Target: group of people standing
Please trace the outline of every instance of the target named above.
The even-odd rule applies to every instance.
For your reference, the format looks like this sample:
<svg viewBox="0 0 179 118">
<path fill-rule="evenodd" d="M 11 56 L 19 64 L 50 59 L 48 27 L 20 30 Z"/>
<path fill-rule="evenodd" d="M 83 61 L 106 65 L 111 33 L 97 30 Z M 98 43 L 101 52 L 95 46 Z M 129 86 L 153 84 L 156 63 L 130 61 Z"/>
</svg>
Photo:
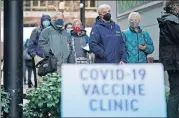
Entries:
<svg viewBox="0 0 179 118">
<path fill-rule="evenodd" d="M 37 63 L 48 55 L 50 51 L 54 54 L 57 59 L 57 71 L 60 75 L 61 73 L 61 65 L 64 63 L 81 63 L 85 64 L 89 63 L 89 61 L 87 57 L 87 52 L 89 52 L 90 51 L 84 49 L 83 47 L 84 47 L 88 44 L 89 38 L 89 37 L 80 20 L 79 19 L 75 19 L 72 23 L 64 23 L 64 17 L 63 13 L 60 12 L 55 15 L 53 19 L 48 15 L 42 15 L 41 20 L 41 25 L 33 30 L 31 34 L 30 39 L 27 44 L 26 42 L 25 44 L 24 57 L 25 67 L 29 66 L 26 64 L 29 63 L 33 66 L 31 67 L 34 68 Z M 32 88 L 31 76 L 30 78 L 33 68 L 28 76 L 28 86 Z M 35 68 L 34 75 L 36 75 L 36 70 Z M 26 68 L 24 70 L 24 76 L 25 74 L 25 70 Z M 26 79 L 23 80 L 26 81 Z"/>
<path fill-rule="evenodd" d="M 139 12 L 131 12 L 128 17 L 129 28 L 123 31 L 122 32 L 119 25 L 114 22 L 111 18 L 111 6 L 105 4 L 98 6 L 98 17 L 96 18 L 96 22 L 93 26 L 91 31 L 90 36 L 87 36 L 86 31 L 78 18 L 71 23 L 64 23 L 64 15 L 60 12 L 55 15 L 52 20 L 49 15 L 43 15 L 41 19 L 41 26 L 33 30 L 28 44 L 26 52 L 30 57 L 30 59 L 35 60 L 35 64 L 41 59 L 48 55 L 51 50 L 58 60 L 57 65 L 57 72 L 61 75 L 61 65 L 64 63 L 89 64 L 90 61 L 87 54 L 91 53 L 95 55 L 94 63 L 114 63 L 118 64 L 133 63 L 148 63 L 147 56 L 153 53 L 154 49 L 154 45 L 149 33 L 140 26 L 140 22 L 141 20 Z M 178 107 L 179 103 L 179 14 L 179 8 L 176 7 L 179 3 L 176 1 L 171 2 L 167 1 L 164 7 L 166 14 L 161 17 L 157 19 L 159 23 L 160 33 L 160 47 L 159 54 L 161 63 L 163 63 L 165 70 L 168 71 L 169 76 L 170 88 L 170 94 L 168 104 L 168 116 L 177 116 Z M 28 84 L 30 88 L 32 81 L 31 80 L 29 78 Z M 89 46 L 89 50 L 85 50 L 84 46 Z"/>
</svg>

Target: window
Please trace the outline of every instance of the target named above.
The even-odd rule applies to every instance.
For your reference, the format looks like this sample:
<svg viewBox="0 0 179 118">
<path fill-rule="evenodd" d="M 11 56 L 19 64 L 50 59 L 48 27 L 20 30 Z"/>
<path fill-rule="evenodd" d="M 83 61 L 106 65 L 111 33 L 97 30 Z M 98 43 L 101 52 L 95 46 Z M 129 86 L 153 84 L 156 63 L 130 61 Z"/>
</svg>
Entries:
<svg viewBox="0 0 179 118">
<path fill-rule="evenodd" d="M 26 11 L 30 11 L 31 9 L 31 1 L 24 1 L 24 10 Z"/>
<path fill-rule="evenodd" d="M 24 1 L 24 7 L 30 7 L 31 6 L 30 2 L 31 4 L 31 1 L 26 0 L 28 1 Z"/>
<path fill-rule="evenodd" d="M 40 6 L 46 6 L 46 1 L 45 0 L 41 0 L 40 2 Z"/>
<path fill-rule="evenodd" d="M 33 1 L 33 6 L 38 6 L 38 1 L 36 0 L 37 1 Z"/>
<path fill-rule="evenodd" d="M 48 1 L 47 7 L 48 9 L 48 11 L 56 11 L 57 5 L 58 5 L 57 2 L 59 1 Z"/>
<path fill-rule="evenodd" d="M 94 0 L 90 0 L 90 7 L 96 7 L 96 1 Z"/>
<path fill-rule="evenodd" d="M 85 0 L 85 5 L 86 9 L 95 9 L 96 5 L 96 0 L 87 0 L 86 2 Z"/>
</svg>

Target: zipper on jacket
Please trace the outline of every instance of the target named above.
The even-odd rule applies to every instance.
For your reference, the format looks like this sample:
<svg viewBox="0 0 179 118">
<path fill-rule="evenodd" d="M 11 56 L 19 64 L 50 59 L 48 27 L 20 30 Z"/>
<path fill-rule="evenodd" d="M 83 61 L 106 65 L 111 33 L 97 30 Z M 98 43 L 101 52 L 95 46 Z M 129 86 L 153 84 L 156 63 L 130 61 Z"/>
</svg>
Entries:
<svg viewBox="0 0 179 118">
<path fill-rule="evenodd" d="M 137 41 L 138 45 L 139 46 L 138 34 L 138 32 L 136 33 L 137 35 Z M 138 63 L 139 63 L 139 47 L 138 46 Z"/>
</svg>

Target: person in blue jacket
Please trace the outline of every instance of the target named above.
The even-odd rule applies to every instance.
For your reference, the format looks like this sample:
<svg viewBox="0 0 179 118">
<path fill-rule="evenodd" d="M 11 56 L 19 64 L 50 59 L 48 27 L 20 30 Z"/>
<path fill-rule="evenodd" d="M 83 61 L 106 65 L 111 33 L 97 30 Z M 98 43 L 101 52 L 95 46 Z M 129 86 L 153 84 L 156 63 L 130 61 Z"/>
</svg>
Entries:
<svg viewBox="0 0 179 118">
<path fill-rule="evenodd" d="M 137 12 L 131 12 L 128 17 L 129 24 L 129 28 L 123 31 L 122 32 L 123 38 L 125 42 L 127 51 L 127 63 L 147 63 L 147 55 L 153 53 L 154 49 L 153 41 L 152 40 L 148 32 L 143 30 L 139 25 L 140 23 L 140 14 Z"/>
<path fill-rule="evenodd" d="M 43 30 L 51 25 L 51 17 L 48 15 L 44 15 L 46 14 L 42 15 L 41 19 L 40 20 L 40 26 L 34 29 L 31 34 L 29 43 L 28 50 L 27 49 L 28 54 L 32 57 L 33 68 L 34 78 L 35 83 L 35 87 L 37 87 L 37 77 L 39 78 L 41 77 L 37 76 L 36 72 L 36 68 L 35 65 L 41 60 L 41 56 L 42 58 L 44 57 L 44 53 L 42 49 L 39 46 L 39 39 L 40 35 Z"/>
<path fill-rule="evenodd" d="M 51 25 L 51 17 L 48 15 L 42 15 L 41 19 L 39 20 L 41 21 L 40 26 L 34 29 L 31 34 L 29 43 L 28 52 L 32 57 L 35 57 L 37 55 L 41 57 L 43 57 L 43 51 L 40 49 L 38 45 L 39 37 L 43 29 L 44 29 Z"/>
<path fill-rule="evenodd" d="M 121 64 L 126 63 L 126 54 L 125 43 L 122 37 L 121 31 L 119 25 L 118 25 L 113 21 L 111 19 L 111 8 L 109 5 L 105 4 L 98 6 L 98 12 L 99 16 L 96 18 L 96 22 L 92 28 L 90 35 L 89 41 L 89 45 L 90 51 L 92 51 L 95 55 L 95 63 L 119 63 Z"/>
</svg>

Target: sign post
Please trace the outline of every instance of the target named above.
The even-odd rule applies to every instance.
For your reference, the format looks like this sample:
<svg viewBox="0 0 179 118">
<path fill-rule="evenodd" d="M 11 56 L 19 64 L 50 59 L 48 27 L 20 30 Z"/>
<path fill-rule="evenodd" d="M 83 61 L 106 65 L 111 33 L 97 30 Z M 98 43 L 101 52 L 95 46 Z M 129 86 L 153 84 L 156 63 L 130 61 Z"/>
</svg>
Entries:
<svg viewBox="0 0 179 118">
<path fill-rule="evenodd" d="M 164 85 L 164 75 L 163 66 L 160 64 L 139 64 L 127 65 L 129 64 L 123 65 L 109 65 L 64 65 L 62 68 L 62 96 L 61 94 L 62 100 L 61 112 L 62 117 L 166 117 L 166 105 Z"/>
<path fill-rule="evenodd" d="M 1 55 L 2 50 L 1 49 L 2 44 L 1 40 L 2 42 L 1 35 L 1 21 L 2 23 L 1 18 L 1 0 L 0 1 L 0 68 L 1 68 L 1 64 L 2 56 L 1 58 L 2 53 Z M 0 86 L 0 117 L 1 118 L 1 113 L 2 115 L 1 108 L 2 110 L 1 97 L 2 90 Z M 2 79 L 2 71 L 1 69 L 0 75 L 0 85 L 3 83 L 1 83 Z"/>
<path fill-rule="evenodd" d="M 4 113 L 4 118 L 23 118 L 23 110 L 22 106 L 19 105 L 24 103 L 23 102 L 23 0 L 4 0 L 4 48 L 4 83 L 5 91 L 9 93 L 11 98 L 10 103 L 9 113 Z"/>
</svg>

